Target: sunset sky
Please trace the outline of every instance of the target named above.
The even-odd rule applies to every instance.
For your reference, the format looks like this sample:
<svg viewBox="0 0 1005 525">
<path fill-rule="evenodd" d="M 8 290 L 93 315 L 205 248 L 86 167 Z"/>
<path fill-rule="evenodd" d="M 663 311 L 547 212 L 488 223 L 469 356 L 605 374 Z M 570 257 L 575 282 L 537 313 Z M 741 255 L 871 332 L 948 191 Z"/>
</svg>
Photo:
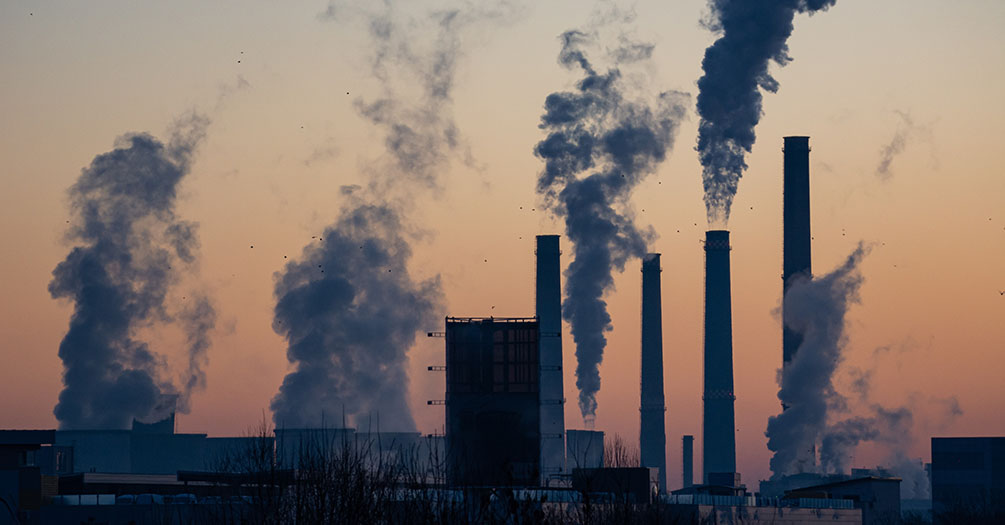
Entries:
<svg viewBox="0 0 1005 525">
<path fill-rule="evenodd" d="M 66 191 L 96 155 L 109 151 L 122 134 L 144 131 L 165 139 L 172 120 L 194 108 L 212 121 L 180 190 L 178 217 L 200 223 L 199 275 L 218 312 L 204 390 L 193 396 L 191 413 L 178 416 L 178 431 L 237 436 L 263 418 L 288 368 L 285 343 L 273 330 L 274 276 L 336 218 L 345 199 L 338 188 L 366 181 L 367 167 L 381 154 L 383 137 L 353 106 L 374 99 L 378 86 L 369 69 L 373 49 L 359 16 L 324 17 L 325 1 L 70 2 L 11 0 L 0 6 L 0 428 L 54 428 L 62 365 L 57 354 L 73 305 L 52 299 L 47 289 L 53 270 L 72 247 L 63 238 L 72 218 Z M 1005 142 L 1005 3 L 998 0 L 839 0 L 834 8 L 811 17 L 797 14 L 787 67 L 771 66 L 781 89 L 764 95 L 764 112 L 730 218 L 738 468 L 748 486 L 768 476 L 767 418 L 780 410 L 775 374 L 781 363 L 781 336 L 782 136 L 809 135 L 814 271 L 821 275 L 841 263 L 861 240 L 872 248 L 862 264 L 861 302 L 849 310 L 846 360 L 838 373 L 838 387 L 846 389 L 855 369 L 873 370 L 873 402 L 915 412 L 908 454 L 929 461 L 931 435 L 1004 435 L 1005 423 Z M 413 245 L 412 275 L 442 278 L 448 316 L 532 316 L 534 312 L 534 236 L 562 232 L 563 224 L 544 210 L 534 187 L 544 164 L 533 154 L 546 95 L 571 88 L 579 76 L 558 65 L 559 34 L 595 21 L 593 2 L 551 0 L 519 4 L 509 19 L 464 29 L 451 110 L 464 145 L 440 175 L 440 188 L 417 196 L 413 227 L 424 232 Z M 650 251 L 661 252 L 669 488 L 679 488 L 681 435 L 701 436 L 703 239 L 707 228 L 696 142 L 698 117 L 693 107 L 704 50 L 716 37 L 700 23 L 708 10 L 703 0 L 641 1 L 620 6 L 638 16 L 620 29 L 653 44 L 651 92 L 671 89 L 691 93 L 689 110 L 668 160 L 636 190 L 632 201 L 639 226 L 652 226 L 659 236 Z M 641 261 L 633 260 L 607 298 L 614 324 L 602 368 L 596 427 L 634 441 L 638 433 Z M 421 337 L 409 353 L 412 412 L 422 432 L 442 431 L 443 410 L 425 401 L 443 398 L 443 375 L 425 369 L 443 363 L 443 339 Z M 575 347 L 565 325 L 566 427 L 582 428 L 574 377 Z M 144 333 L 178 372 L 183 365 L 174 335 L 153 329 Z M 852 464 L 873 467 L 885 457 L 881 446 L 862 446 Z M 406 18 L 458 2 L 407 2 Z M 885 173 L 879 173 L 882 152 L 899 138 L 904 142 Z M 563 266 L 569 262 L 573 248 L 562 238 Z M 948 414 L 954 396 L 964 413 Z"/>
</svg>

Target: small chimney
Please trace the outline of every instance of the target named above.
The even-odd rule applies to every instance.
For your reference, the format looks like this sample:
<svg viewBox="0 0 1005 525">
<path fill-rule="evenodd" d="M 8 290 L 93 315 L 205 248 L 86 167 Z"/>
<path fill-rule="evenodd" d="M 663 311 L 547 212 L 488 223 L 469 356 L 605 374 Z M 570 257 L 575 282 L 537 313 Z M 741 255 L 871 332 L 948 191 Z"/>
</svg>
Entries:
<svg viewBox="0 0 1005 525">
<path fill-rule="evenodd" d="M 546 486 L 549 477 L 565 473 L 565 441 L 562 339 L 560 268 L 559 235 L 541 235 L 536 237 L 536 314 L 538 318 L 539 336 L 539 392 L 541 451 L 540 460 L 542 484 Z"/>
<path fill-rule="evenodd" d="M 642 297 L 640 419 L 640 461 L 642 467 L 658 468 L 658 484 L 660 493 L 666 493 L 666 464 L 665 407 L 663 367 L 662 318 L 661 305 L 660 254 L 653 253 L 645 256 L 642 263 Z"/>
<path fill-rule="evenodd" d="M 693 486 L 693 447 L 694 437 L 691 435 L 684 435 L 682 439 L 682 479 L 683 487 L 685 488 Z"/>
<path fill-rule="evenodd" d="M 736 473 L 734 407 L 732 341 L 729 231 L 723 230 L 706 231 L 705 253 L 704 371 L 703 420 L 703 483 L 709 483 L 709 473 Z"/>
</svg>

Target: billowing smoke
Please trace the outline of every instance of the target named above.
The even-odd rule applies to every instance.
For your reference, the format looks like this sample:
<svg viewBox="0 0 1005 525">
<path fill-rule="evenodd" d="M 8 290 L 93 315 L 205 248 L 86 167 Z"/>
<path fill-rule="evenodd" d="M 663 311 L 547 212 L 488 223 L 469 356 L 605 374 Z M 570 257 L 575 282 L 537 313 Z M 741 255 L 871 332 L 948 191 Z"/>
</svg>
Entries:
<svg viewBox="0 0 1005 525">
<path fill-rule="evenodd" d="M 289 263 L 277 278 L 275 290 L 277 300 L 273 329 L 289 341 L 288 357 L 298 368 L 287 375 L 272 405 L 277 424 L 298 427 L 320 424 L 323 415 L 336 420 L 344 414 L 349 422 L 369 424 L 379 421 L 381 430 L 414 430 L 415 426 L 408 405 L 407 351 L 413 344 L 417 333 L 439 321 L 437 316 L 441 295 L 439 278 L 416 282 L 406 268 L 412 252 L 402 232 L 408 229 L 397 212 L 386 205 L 353 202 L 323 234 L 320 243 L 307 247 L 298 261 Z"/>
<path fill-rule="evenodd" d="M 567 279 L 563 309 L 564 318 L 569 321 L 576 346 L 579 405 L 585 421 L 591 422 L 597 409 L 596 395 L 600 388 L 599 368 L 606 344 L 605 332 L 612 330 L 611 319 L 603 297 L 613 286 L 613 270 L 622 271 L 629 258 L 643 256 L 654 235 L 653 230 L 636 227 L 629 200 L 633 191 L 664 159 L 672 146 L 679 122 L 686 114 L 687 95 L 676 92 L 663 92 L 654 97 L 633 97 L 619 67 L 630 63 L 649 59 L 653 47 L 626 42 L 609 54 L 615 64 L 605 72 L 598 72 L 587 56 L 586 49 L 594 37 L 581 31 L 568 31 L 561 36 L 562 44 L 559 61 L 565 68 L 581 70 L 583 76 L 574 90 L 552 93 L 545 99 L 545 110 L 540 126 L 549 135 L 535 146 L 535 154 L 545 161 L 545 168 L 538 180 L 537 191 L 544 196 L 546 207 L 565 220 L 566 232 L 574 247 L 574 260 L 565 273 Z"/>
<path fill-rule="evenodd" d="M 813 278 L 801 277 L 792 284 L 785 297 L 784 323 L 804 337 L 792 361 L 779 371 L 779 398 L 787 409 L 769 419 L 767 428 L 768 446 L 773 452 L 770 464 L 773 479 L 802 472 L 814 472 L 824 474 L 848 474 L 855 449 L 863 442 L 876 442 L 887 451 L 883 464 L 890 473 L 903 479 L 901 490 L 903 497 L 928 498 L 928 480 L 922 464 L 906 454 L 915 441 L 916 427 L 914 412 L 909 405 L 889 408 L 871 400 L 873 370 L 851 369 L 850 386 L 860 407 L 859 415 L 849 416 L 849 400 L 835 389 L 835 374 L 843 360 L 847 342 L 845 319 L 849 307 L 859 301 L 859 290 L 863 281 L 859 266 L 868 249 L 860 244 L 841 266 L 825 276 Z M 962 412 L 956 399 L 934 400 L 940 406 L 928 413 L 943 412 L 936 424 L 943 429 Z M 874 356 L 887 351 L 879 348 Z"/>
<path fill-rule="evenodd" d="M 363 17 L 373 45 L 372 76 L 379 82 L 381 91 L 373 100 L 355 99 L 356 111 L 383 132 L 385 155 L 366 166 L 366 187 L 342 187 L 345 204 L 336 221 L 294 261 L 276 274 L 274 330 L 288 341 L 287 357 L 295 367 L 285 378 L 271 405 L 276 426 L 295 427 L 318 426 L 327 420 L 388 430 L 411 431 L 416 427 L 408 405 L 407 352 L 414 344 L 417 333 L 442 321 L 442 294 L 439 277 L 418 281 L 408 273 L 412 242 L 420 237 L 408 216 L 419 192 L 437 188 L 440 174 L 452 156 L 465 151 L 452 115 L 452 94 L 463 30 L 486 20 L 498 21 L 512 15 L 506 4 L 492 11 L 475 7 L 443 9 L 417 16 L 402 16 L 394 2 L 385 2 L 379 12 L 333 2 L 320 17 L 341 22 L 344 17 Z"/>
<path fill-rule="evenodd" d="M 830 8 L 837 0 L 768 0 L 753 2 L 738 0 L 709 0 L 710 15 L 705 26 L 721 35 L 706 51 L 702 64 L 704 74 L 698 81 L 697 109 L 701 118 L 697 147 L 701 164 L 708 221 L 710 225 L 724 227 L 728 220 L 731 206 L 740 179 L 747 167 L 745 155 L 751 151 L 755 140 L 755 128 L 762 114 L 762 95 L 759 88 L 774 93 L 780 87 L 768 70 L 770 61 L 783 66 L 791 61 L 786 42 L 792 31 L 795 12 L 812 13 Z"/>
<path fill-rule="evenodd" d="M 835 390 L 833 382 L 834 373 L 842 360 L 847 338 L 845 331 L 845 315 L 849 306 L 859 300 L 859 290 L 863 279 L 857 267 L 868 250 L 861 244 L 848 257 L 842 265 L 827 275 L 815 278 L 801 277 L 793 282 L 785 297 L 784 324 L 803 336 L 802 342 L 792 361 L 779 371 L 779 398 L 787 409 L 780 414 L 770 418 L 767 426 L 768 448 L 773 451 L 770 466 L 775 477 L 814 470 L 813 451 L 827 430 L 828 416 L 835 405 L 844 406 L 844 398 Z M 855 421 L 847 421 L 844 429 L 849 436 L 860 436 L 862 425 Z M 832 449 L 842 443 L 840 435 L 831 438 L 837 441 Z"/>
<path fill-rule="evenodd" d="M 181 278 L 193 270 L 199 245 L 195 224 L 178 219 L 175 212 L 177 189 L 189 170 L 194 150 L 204 136 L 209 119 L 194 113 L 176 122 L 167 145 L 143 132 L 120 137 L 112 151 L 96 156 L 69 191 L 74 220 L 66 238 L 75 245 L 66 258 L 55 269 L 48 289 L 53 297 L 71 299 L 74 309 L 68 331 L 58 348 L 64 367 L 64 386 L 54 411 L 62 429 L 128 428 L 134 419 L 149 422 L 168 416 L 177 398 L 179 411 L 187 411 L 190 394 L 204 387 L 209 334 L 215 326 L 215 312 L 207 296 L 188 292 L 180 308 L 175 301 Z M 150 347 L 140 332 L 155 326 L 177 326 L 184 332 L 188 348 L 188 365 L 178 387 L 169 375 L 166 357 Z"/>
<path fill-rule="evenodd" d="M 887 408 L 878 403 L 871 403 L 864 411 L 869 415 L 849 418 L 829 425 L 821 440 L 819 471 L 823 473 L 847 473 L 851 466 L 851 459 L 858 445 L 870 441 L 878 444 L 887 452 L 880 462 L 882 470 L 901 479 L 901 498 L 928 499 L 930 495 L 930 481 L 921 459 L 909 457 L 907 452 L 916 442 L 920 436 L 927 440 L 929 435 L 946 429 L 963 413 L 955 396 L 944 399 L 929 399 L 926 412 L 934 426 L 919 429 L 914 414 L 916 410 L 911 407 L 918 401 L 914 399 L 906 405 L 894 408 Z"/>
</svg>

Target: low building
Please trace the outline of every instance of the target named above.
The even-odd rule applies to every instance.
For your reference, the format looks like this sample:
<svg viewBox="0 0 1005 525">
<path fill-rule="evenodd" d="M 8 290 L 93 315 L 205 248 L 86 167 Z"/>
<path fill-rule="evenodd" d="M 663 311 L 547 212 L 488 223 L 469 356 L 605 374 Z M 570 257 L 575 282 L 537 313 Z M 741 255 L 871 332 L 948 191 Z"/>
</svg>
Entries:
<svg viewBox="0 0 1005 525">
<path fill-rule="evenodd" d="M 896 523 L 901 519 L 900 488 L 901 479 L 889 477 L 864 477 L 806 487 L 786 492 L 784 499 L 793 500 L 812 498 L 813 499 L 851 500 L 856 508 L 862 509 L 862 525 L 874 525 L 892 523 Z"/>
<path fill-rule="evenodd" d="M 53 430 L 2 430 L 0 434 L 0 523 L 15 523 L 26 520 L 32 513 L 41 507 L 47 484 L 40 465 L 41 449 L 50 447 L 55 439 Z"/>
<path fill-rule="evenodd" d="M 650 503 L 654 501 L 659 491 L 658 476 L 659 472 L 658 468 L 632 467 L 620 468 L 589 468 L 583 469 L 577 468 L 572 470 L 572 490 L 587 494 L 605 494 L 613 496 L 617 501 L 625 501 L 638 504 Z"/>
</svg>

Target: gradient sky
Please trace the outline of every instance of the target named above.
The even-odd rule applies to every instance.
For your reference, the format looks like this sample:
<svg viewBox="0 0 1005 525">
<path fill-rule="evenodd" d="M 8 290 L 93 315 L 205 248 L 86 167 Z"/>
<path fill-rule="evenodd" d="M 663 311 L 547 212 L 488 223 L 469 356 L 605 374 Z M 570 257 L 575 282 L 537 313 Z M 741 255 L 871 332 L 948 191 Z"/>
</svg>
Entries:
<svg viewBox="0 0 1005 525">
<path fill-rule="evenodd" d="M 73 307 L 51 299 L 46 289 L 53 269 L 70 249 L 63 239 L 69 214 L 66 190 L 95 155 L 108 151 L 123 132 L 146 131 L 161 137 L 174 117 L 195 107 L 213 119 L 178 202 L 181 217 L 200 222 L 202 277 L 221 315 L 210 354 L 207 389 L 194 396 L 192 413 L 179 417 L 179 431 L 235 436 L 261 419 L 287 370 L 284 341 L 272 331 L 273 274 L 336 217 L 340 204 L 339 185 L 361 182 L 366 163 L 380 153 L 382 136 L 353 110 L 353 101 L 376 88 L 368 73 L 369 43 L 359 23 L 319 20 L 324 1 L 53 2 L 17 0 L 0 3 L 0 375 L 0 428 L 52 428 L 62 368 L 56 353 Z M 782 136 L 811 135 L 811 185 L 814 270 L 820 275 L 837 265 L 861 240 L 874 245 L 863 264 L 862 302 L 850 310 L 847 358 L 837 382 L 846 385 L 851 367 L 874 369 L 876 401 L 916 411 L 911 456 L 928 459 L 930 435 L 1005 435 L 1005 191 L 1001 146 L 1005 141 L 1005 4 L 999 0 L 840 0 L 828 13 L 797 17 L 789 45 L 793 63 L 773 70 L 782 88 L 765 96 L 764 113 L 731 216 L 738 465 L 748 485 L 768 475 L 765 422 L 779 410 L 775 375 L 781 361 L 781 328 L 775 312 L 781 297 Z M 534 186 L 543 163 L 532 154 L 545 96 L 570 87 L 577 77 L 556 64 L 560 32 L 586 24 L 593 5 L 565 0 L 526 5 L 520 19 L 487 32 L 466 33 L 454 100 L 456 121 L 476 163 L 453 162 L 438 194 L 420 203 L 417 225 L 432 233 L 414 246 L 413 272 L 420 277 L 442 275 L 450 315 L 533 316 L 534 235 L 561 232 L 562 225 L 540 210 Z M 698 117 L 692 109 L 668 161 L 634 195 L 637 220 L 660 234 L 651 250 L 663 253 L 664 338 L 670 488 L 680 486 L 680 436 L 700 433 L 704 207 L 695 144 Z M 632 261 L 609 298 L 614 327 L 602 367 L 597 428 L 635 439 L 638 431 L 640 261 Z M 696 95 L 701 57 L 715 36 L 699 25 L 706 8 L 703 0 L 636 2 L 635 36 L 655 43 L 653 90 L 677 89 Z M 426 399 L 442 399 L 443 376 L 424 371 L 428 364 L 442 364 L 443 340 L 422 338 L 410 352 L 413 411 L 422 432 L 441 429 L 442 407 L 426 407 Z M 565 327 L 567 427 L 581 427 L 573 375 L 574 347 Z M 901 132 L 907 137 L 886 178 L 876 175 L 882 151 Z M 862 447 L 852 464 L 873 467 L 883 455 L 876 447 Z M 153 334 L 154 347 L 179 360 L 171 334 Z M 945 400 L 955 395 L 965 413 L 948 425 Z"/>
</svg>

